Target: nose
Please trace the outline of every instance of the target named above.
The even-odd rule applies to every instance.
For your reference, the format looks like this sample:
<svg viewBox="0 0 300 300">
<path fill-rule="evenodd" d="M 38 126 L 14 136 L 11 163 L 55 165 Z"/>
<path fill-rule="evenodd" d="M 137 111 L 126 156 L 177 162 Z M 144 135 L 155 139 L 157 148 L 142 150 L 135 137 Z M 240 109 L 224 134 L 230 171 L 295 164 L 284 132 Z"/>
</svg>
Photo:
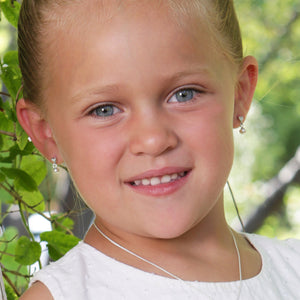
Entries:
<svg viewBox="0 0 300 300">
<path fill-rule="evenodd" d="M 142 116 L 137 120 L 134 121 L 131 128 L 130 149 L 131 153 L 135 155 L 148 155 L 156 157 L 165 153 L 175 148 L 179 144 L 179 139 L 175 131 L 170 122 L 161 115 L 156 114 L 155 116 L 147 114 L 147 116 Z"/>
</svg>

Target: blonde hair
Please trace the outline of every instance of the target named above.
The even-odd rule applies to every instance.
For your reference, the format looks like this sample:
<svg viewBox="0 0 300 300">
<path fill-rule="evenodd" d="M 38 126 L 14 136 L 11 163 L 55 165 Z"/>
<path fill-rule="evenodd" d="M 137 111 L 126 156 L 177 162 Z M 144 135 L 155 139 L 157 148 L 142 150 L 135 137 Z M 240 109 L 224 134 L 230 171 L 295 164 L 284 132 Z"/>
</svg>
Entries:
<svg viewBox="0 0 300 300">
<path fill-rule="evenodd" d="M 59 21 L 68 20 L 68 11 L 66 8 L 76 4 L 80 4 L 88 0 L 23 0 L 20 15 L 18 27 L 18 38 L 19 62 L 23 78 L 23 90 L 24 98 L 38 105 L 42 105 L 43 94 L 43 90 L 47 81 L 47 72 L 45 72 L 46 62 L 44 56 L 45 50 L 47 47 L 45 41 L 49 33 L 48 31 L 54 23 L 58 14 L 63 9 L 63 15 Z M 239 67 L 243 59 L 243 51 L 241 35 L 238 20 L 235 11 L 233 0 L 164 0 L 163 3 L 167 3 L 184 27 L 186 18 L 196 18 L 197 22 L 206 25 L 216 46 L 216 50 L 223 53 L 235 66 Z M 97 2 L 101 3 L 105 0 L 93 0 Z M 68 22 L 64 23 L 60 23 L 61 27 Z M 122 0 L 115 0 L 122 4 Z"/>
</svg>

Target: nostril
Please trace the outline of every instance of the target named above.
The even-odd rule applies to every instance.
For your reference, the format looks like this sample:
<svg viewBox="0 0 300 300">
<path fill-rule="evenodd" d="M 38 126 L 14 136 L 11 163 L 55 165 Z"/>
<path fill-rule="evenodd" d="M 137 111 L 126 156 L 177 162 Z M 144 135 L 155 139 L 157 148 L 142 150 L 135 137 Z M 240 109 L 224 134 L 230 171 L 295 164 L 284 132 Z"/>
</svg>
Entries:
<svg viewBox="0 0 300 300">
<path fill-rule="evenodd" d="M 134 132 L 130 142 L 130 150 L 133 154 L 138 155 L 145 155 L 158 156 L 170 151 L 175 148 L 178 144 L 179 140 L 175 132 L 163 126 L 153 126 L 149 128 L 140 128 Z"/>
</svg>

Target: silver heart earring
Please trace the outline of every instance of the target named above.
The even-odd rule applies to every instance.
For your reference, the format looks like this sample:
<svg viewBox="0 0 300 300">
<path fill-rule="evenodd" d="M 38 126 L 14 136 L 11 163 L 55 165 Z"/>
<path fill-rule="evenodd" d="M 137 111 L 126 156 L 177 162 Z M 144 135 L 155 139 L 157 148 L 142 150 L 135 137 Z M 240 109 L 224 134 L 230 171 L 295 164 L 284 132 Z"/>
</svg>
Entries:
<svg viewBox="0 0 300 300">
<path fill-rule="evenodd" d="M 51 158 L 52 164 L 52 168 L 54 173 L 58 173 L 59 171 L 57 163 L 57 159 L 58 158 L 55 157 Z"/>
<path fill-rule="evenodd" d="M 243 121 L 244 123 L 244 117 L 243 116 L 239 116 L 238 118 L 240 122 L 240 131 L 239 129 L 240 134 L 245 134 L 246 133 L 246 129 L 245 129 L 244 125 Z"/>
</svg>

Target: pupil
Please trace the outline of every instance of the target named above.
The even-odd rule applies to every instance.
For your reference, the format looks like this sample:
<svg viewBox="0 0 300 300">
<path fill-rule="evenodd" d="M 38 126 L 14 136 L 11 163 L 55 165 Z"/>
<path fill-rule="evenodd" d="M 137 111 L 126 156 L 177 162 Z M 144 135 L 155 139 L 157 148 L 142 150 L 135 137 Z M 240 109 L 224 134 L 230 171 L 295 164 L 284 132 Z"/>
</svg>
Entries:
<svg viewBox="0 0 300 300">
<path fill-rule="evenodd" d="M 179 102 L 184 102 L 192 99 L 193 98 L 193 94 L 194 94 L 193 90 L 185 90 L 181 91 L 180 90 L 177 94 L 176 92 L 176 97 Z"/>
<path fill-rule="evenodd" d="M 113 108 L 111 106 L 107 105 L 108 106 L 101 107 L 97 109 L 96 114 L 99 116 L 109 116 L 113 115 Z"/>
</svg>

